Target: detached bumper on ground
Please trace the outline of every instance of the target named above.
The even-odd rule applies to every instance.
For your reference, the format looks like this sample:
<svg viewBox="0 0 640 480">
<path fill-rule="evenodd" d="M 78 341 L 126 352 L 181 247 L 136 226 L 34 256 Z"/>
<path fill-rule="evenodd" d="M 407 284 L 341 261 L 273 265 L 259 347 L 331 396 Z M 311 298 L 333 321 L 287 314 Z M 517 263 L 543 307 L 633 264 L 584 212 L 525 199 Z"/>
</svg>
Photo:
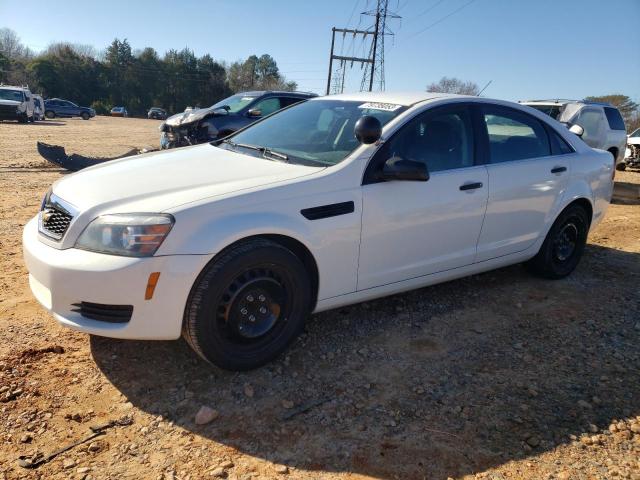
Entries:
<svg viewBox="0 0 640 480">
<path fill-rule="evenodd" d="M 87 333 L 115 338 L 149 340 L 167 340 L 179 338 L 185 306 L 190 289 L 199 273 L 211 257 L 207 255 L 190 255 L 132 258 L 101 254 L 77 249 L 60 250 L 48 246 L 38 240 L 37 218 L 33 218 L 25 227 L 23 234 L 23 254 L 29 273 L 30 286 L 37 300 L 52 313 L 58 322 L 70 328 Z M 113 306 L 133 306 L 130 321 L 116 323 L 88 318 L 76 311 L 80 302 Z M 149 275 L 154 272 L 160 272 L 160 276 L 152 298 L 146 301 L 145 294 Z"/>
</svg>

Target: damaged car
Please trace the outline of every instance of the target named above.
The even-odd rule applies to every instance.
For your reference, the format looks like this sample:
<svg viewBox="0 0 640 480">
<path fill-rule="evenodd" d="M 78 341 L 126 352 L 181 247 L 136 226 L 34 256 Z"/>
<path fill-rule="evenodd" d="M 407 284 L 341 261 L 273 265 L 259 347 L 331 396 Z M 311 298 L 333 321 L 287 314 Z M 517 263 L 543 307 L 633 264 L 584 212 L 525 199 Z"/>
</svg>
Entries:
<svg viewBox="0 0 640 480">
<path fill-rule="evenodd" d="M 251 91 L 236 94 L 222 100 L 207 108 L 193 109 L 171 116 L 160 125 L 160 149 L 167 149 L 198 144 L 215 140 L 222 138 L 270 114 L 289 106 L 317 96 L 313 93 L 277 91 Z"/>
</svg>

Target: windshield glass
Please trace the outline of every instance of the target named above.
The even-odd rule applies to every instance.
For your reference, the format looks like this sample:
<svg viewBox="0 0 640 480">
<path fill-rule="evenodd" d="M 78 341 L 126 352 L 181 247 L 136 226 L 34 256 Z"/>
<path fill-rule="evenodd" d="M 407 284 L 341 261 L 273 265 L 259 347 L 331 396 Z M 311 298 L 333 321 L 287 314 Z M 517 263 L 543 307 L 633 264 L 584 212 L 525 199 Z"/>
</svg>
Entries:
<svg viewBox="0 0 640 480">
<path fill-rule="evenodd" d="M 214 104 L 211 108 L 220 108 L 224 106 L 230 107 L 227 110 L 232 113 L 235 113 L 239 111 L 254 100 L 255 100 L 256 96 L 250 96 L 246 95 L 238 94 L 229 97 Z"/>
<path fill-rule="evenodd" d="M 562 110 L 562 107 L 558 105 L 527 105 L 544 113 L 553 118 L 557 120 L 559 117 Z"/>
<path fill-rule="evenodd" d="M 260 151 L 243 148 L 241 144 L 265 148 L 284 155 L 289 163 L 331 166 L 343 161 L 359 144 L 354 134 L 355 123 L 361 117 L 367 115 L 376 117 L 383 126 L 407 108 L 396 104 L 332 100 L 313 100 L 298 104 L 275 114 L 259 122 L 231 137 L 230 142 L 220 144 L 221 148 L 233 149 L 251 155 L 259 155 Z"/>
<path fill-rule="evenodd" d="M 8 100 L 21 102 L 24 101 L 24 95 L 22 91 L 18 90 L 0 89 L 0 100 Z"/>
<path fill-rule="evenodd" d="M 630 137 L 635 137 L 633 138 L 640 137 L 640 128 L 639 128 L 630 134 Z"/>
</svg>

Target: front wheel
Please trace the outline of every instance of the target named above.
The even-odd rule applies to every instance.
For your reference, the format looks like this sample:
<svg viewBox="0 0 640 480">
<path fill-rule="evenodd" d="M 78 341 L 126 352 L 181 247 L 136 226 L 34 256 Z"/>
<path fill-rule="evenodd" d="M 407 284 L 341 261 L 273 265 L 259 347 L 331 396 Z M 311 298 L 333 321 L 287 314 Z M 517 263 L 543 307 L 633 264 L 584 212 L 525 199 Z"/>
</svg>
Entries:
<svg viewBox="0 0 640 480">
<path fill-rule="evenodd" d="M 585 209 L 579 205 L 571 205 L 560 214 L 552 226 L 538 254 L 526 264 L 529 270 L 538 275 L 546 278 L 557 279 L 567 276 L 575 269 L 584 251 L 590 223 L 590 219 Z"/>
<path fill-rule="evenodd" d="M 85 112 L 84 111 L 81 115 L 82 119 L 85 120 L 89 120 L 90 116 L 89 113 Z"/>
<path fill-rule="evenodd" d="M 46 118 L 51 119 L 55 118 L 55 112 L 51 111 L 46 111 L 45 114 Z"/>
<path fill-rule="evenodd" d="M 308 274 L 301 260 L 291 251 L 279 244 L 265 239 L 255 239 L 243 242 L 231 247 L 205 268 L 192 289 L 187 303 L 183 325 L 183 336 L 195 351 L 206 361 L 228 370 L 248 370 L 261 366 L 278 356 L 301 332 L 311 307 L 311 286 Z"/>
</svg>

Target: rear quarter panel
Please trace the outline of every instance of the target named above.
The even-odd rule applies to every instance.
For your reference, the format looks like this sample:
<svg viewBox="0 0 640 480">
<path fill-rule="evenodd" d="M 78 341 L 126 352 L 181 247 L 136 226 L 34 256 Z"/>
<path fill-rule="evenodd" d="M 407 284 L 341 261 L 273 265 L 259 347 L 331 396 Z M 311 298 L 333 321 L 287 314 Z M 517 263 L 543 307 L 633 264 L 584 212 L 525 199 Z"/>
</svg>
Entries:
<svg viewBox="0 0 640 480">
<path fill-rule="evenodd" d="M 565 206 L 578 198 L 585 198 L 590 199 L 593 208 L 592 227 L 596 226 L 602 219 L 612 198 L 613 186 L 614 160 L 609 152 L 595 149 L 591 149 L 572 156 L 572 173 L 569 187 L 566 191 Z"/>
</svg>

